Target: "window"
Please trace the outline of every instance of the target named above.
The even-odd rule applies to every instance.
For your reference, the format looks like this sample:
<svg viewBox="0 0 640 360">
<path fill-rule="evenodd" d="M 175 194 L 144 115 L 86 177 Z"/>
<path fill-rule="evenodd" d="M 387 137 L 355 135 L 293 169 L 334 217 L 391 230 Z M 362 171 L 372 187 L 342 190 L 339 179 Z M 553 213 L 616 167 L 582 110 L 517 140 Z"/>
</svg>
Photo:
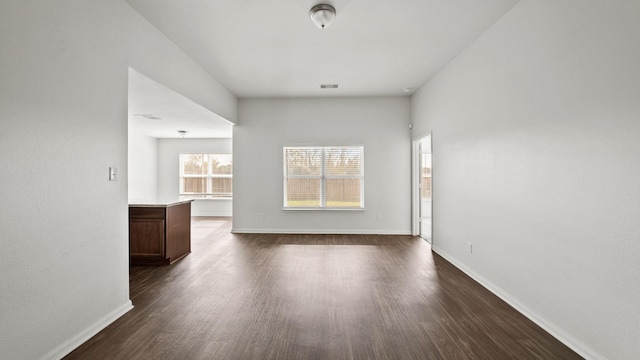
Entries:
<svg viewBox="0 0 640 360">
<path fill-rule="evenodd" d="M 183 198 L 230 198 L 232 195 L 232 158 L 231 154 L 180 154 L 180 196 Z"/>
<path fill-rule="evenodd" d="M 283 148 L 284 158 L 284 208 L 315 209 L 364 209 L 363 198 L 364 175 L 363 166 L 363 146 L 335 146 L 333 147 L 287 147 Z"/>
</svg>

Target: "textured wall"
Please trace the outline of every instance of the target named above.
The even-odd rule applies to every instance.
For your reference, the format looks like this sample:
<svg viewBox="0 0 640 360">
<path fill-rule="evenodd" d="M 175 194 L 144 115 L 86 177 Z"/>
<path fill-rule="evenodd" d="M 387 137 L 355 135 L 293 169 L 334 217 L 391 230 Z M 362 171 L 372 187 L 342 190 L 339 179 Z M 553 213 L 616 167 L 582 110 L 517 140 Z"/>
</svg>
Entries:
<svg viewBox="0 0 640 360">
<path fill-rule="evenodd" d="M 402 98 L 289 99 L 239 100 L 239 125 L 234 128 L 234 181 L 233 226 L 235 231 L 262 232 L 379 233 L 410 233 L 410 163 L 411 149 L 408 125 L 410 118 L 410 99 Z M 364 145 L 365 197 L 365 211 L 345 211 L 325 210 L 303 211 L 283 211 L 283 146 L 311 146 L 341 145 Z"/>
<path fill-rule="evenodd" d="M 419 91 L 413 98 L 414 137 L 433 131 L 434 248 L 515 305 L 588 358 L 633 359 L 640 353 L 640 189 L 637 180 L 640 174 L 640 41 L 639 3 L 635 1 L 522 1 Z M 467 242 L 473 242 L 473 253 L 467 252 Z"/>
<path fill-rule="evenodd" d="M 167 86 L 234 120 L 236 99 L 123 1 L 63 0 L 53 2 L 8 0 L 0 2 L 0 162 L 3 170 L 0 175 L 0 247 L 0 357 L 10 359 L 60 358 L 129 309 L 127 185 L 127 78 L 130 65 L 148 76 L 156 75 Z M 119 168 L 119 181 L 108 182 L 108 169 L 113 166 Z"/>
<path fill-rule="evenodd" d="M 128 198 L 130 203 L 150 201 L 158 197 L 158 139 L 142 135 L 129 131 L 128 138 Z"/>
<path fill-rule="evenodd" d="M 54 358 L 64 355 L 64 350 L 78 341 L 78 334 L 88 335 L 97 324 L 106 324 L 130 308 L 128 288 L 127 195 L 127 69 L 126 28 L 113 28 L 109 23 L 123 15 L 124 6 L 105 1 L 3 1 L 0 6 L 0 80 L 0 161 L 2 165 L 0 225 L 0 339 L 1 357 L 9 359 L 36 359 L 44 356 Z M 119 167 L 120 181 L 108 182 L 109 166 Z"/>
</svg>

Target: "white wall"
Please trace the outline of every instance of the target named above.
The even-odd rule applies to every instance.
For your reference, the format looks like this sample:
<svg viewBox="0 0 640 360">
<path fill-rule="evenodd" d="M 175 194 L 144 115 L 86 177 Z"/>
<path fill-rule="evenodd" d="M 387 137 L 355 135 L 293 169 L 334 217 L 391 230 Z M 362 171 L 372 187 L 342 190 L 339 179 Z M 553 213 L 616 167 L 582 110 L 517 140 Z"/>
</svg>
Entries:
<svg viewBox="0 0 640 360">
<path fill-rule="evenodd" d="M 77 345 L 78 336 L 113 320 L 131 307 L 128 289 L 127 202 L 127 68 L 126 29 L 109 25 L 126 9 L 115 2 L 93 1 L 2 1 L 0 7 L 0 85 L 0 161 L 2 165 L 0 227 L 0 340 L 1 357 L 9 359 L 57 358 L 66 347 Z M 120 181 L 108 182 L 109 166 L 119 168 Z"/>
<path fill-rule="evenodd" d="M 1 357 L 11 359 L 55 359 L 61 357 L 131 308 L 128 279 L 127 158 L 127 80 L 129 65 L 135 66 L 138 71 L 165 80 L 165 85 L 178 89 L 194 100 L 220 95 L 209 107 L 232 120 L 235 98 L 215 85 L 215 81 L 122 1 L 66 0 L 47 2 L 32 0 L 7 0 L 0 2 L 0 161 L 3 169 L 0 176 L 0 195 L 3 205 L 0 209 L 0 340 Z M 108 182 L 108 169 L 111 165 L 119 168 L 119 181 Z M 161 76 L 154 69 L 161 69 L 169 74 Z"/>
<path fill-rule="evenodd" d="M 128 41 L 131 42 L 129 65 L 138 72 L 188 98 L 218 115 L 233 123 L 237 123 L 237 99 L 217 81 L 213 78 L 170 40 L 161 33 L 134 10 L 130 9 L 129 13 L 131 30 Z"/>
<path fill-rule="evenodd" d="M 158 139 L 146 136 L 130 131 L 129 130 L 128 145 L 128 198 L 130 203 L 143 202 L 158 198 Z"/>
<path fill-rule="evenodd" d="M 410 169 L 411 143 L 408 125 L 410 118 L 410 100 L 406 98 L 355 98 L 333 99 L 243 99 L 239 101 L 239 125 L 234 128 L 234 184 L 233 227 L 236 232 L 354 233 L 410 234 Z M 365 211 L 283 211 L 283 146 L 301 146 L 306 145 L 364 145 L 365 193 Z M 376 220 L 376 214 L 381 214 L 381 220 Z"/>
<path fill-rule="evenodd" d="M 636 359 L 640 351 L 640 203 L 640 55 L 640 1 L 522 0 L 488 31 L 462 53 L 413 97 L 414 139 L 433 130 L 434 249 L 498 293 L 586 357 L 594 359 Z M 467 253 L 467 242 L 473 242 L 473 254 Z"/>
<path fill-rule="evenodd" d="M 159 139 L 158 156 L 158 177 L 159 190 L 158 194 L 161 199 L 177 199 L 179 195 L 179 155 L 182 153 L 197 153 L 232 154 L 232 139 L 186 139 Z M 192 204 L 192 216 L 232 216 L 232 199 L 197 199 Z"/>
</svg>

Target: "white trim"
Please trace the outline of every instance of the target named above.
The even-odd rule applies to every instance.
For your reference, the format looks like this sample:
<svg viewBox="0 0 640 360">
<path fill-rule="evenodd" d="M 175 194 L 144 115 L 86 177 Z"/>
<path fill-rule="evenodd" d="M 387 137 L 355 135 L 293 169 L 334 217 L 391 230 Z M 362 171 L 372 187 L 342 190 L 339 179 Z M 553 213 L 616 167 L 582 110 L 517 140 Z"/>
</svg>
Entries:
<svg viewBox="0 0 640 360">
<path fill-rule="evenodd" d="M 445 252 L 432 245 L 432 250 L 498 297 L 504 301 L 523 315 L 561 342 L 581 356 L 586 359 L 597 360 L 606 360 L 606 357 L 600 354 L 587 345 L 578 340 L 554 324 L 542 318 L 536 314 L 526 306 L 514 299 L 505 291 L 456 260 Z"/>
<path fill-rule="evenodd" d="M 419 236 L 421 231 L 420 220 L 420 201 L 421 191 L 420 187 L 421 177 L 420 171 L 421 167 L 421 154 L 420 143 L 424 141 L 428 138 L 431 145 L 428 153 L 432 153 L 433 148 L 432 143 L 432 132 L 427 132 L 426 134 L 418 138 L 412 140 L 411 166 L 412 200 L 412 213 L 411 217 L 412 221 L 411 227 L 413 236 Z M 432 229 L 429 243 L 433 243 L 433 219 L 432 222 Z M 432 184 L 432 200 L 433 198 L 433 182 Z M 432 220 L 433 218 L 433 203 L 432 205 Z"/>
<path fill-rule="evenodd" d="M 226 217 L 230 218 L 232 217 L 232 213 L 215 213 L 203 212 L 193 213 L 192 211 L 192 217 Z"/>
<path fill-rule="evenodd" d="M 397 230 L 338 230 L 314 229 L 245 229 L 233 228 L 230 232 L 237 234 L 300 234 L 307 235 L 305 234 L 318 235 L 367 235 L 411 235 L 411 233 L 407 231 Z"/>
<path fill-rule="evenodd" d="M 412 144 L 411 165 L 412 199 L 412 235 L 417 237 L 420 233 L 419 210 L 419 152 L 419 142 L 423 139 L 421 138 L 413 140 Z"/>
<path fill-rule="evenodd" d="M 126 303 L 109 313 L 87 328 L 83 331 L 59 345 L 40 358 L 42 360 L 55 360 L 60 359 L 67 355 L 115 321 L 133 308 L 131 300 L 128 300 Z"/>
<path fill-rule="evenodd" d="M 366 210 L 363 206 L 362 208 L 356 207 L 284 207 L 280 210 L 287 211 L 366 211 Z"/>
<path fill-rule="evenodd" d="M 180 194 L 179 196 L 180 200 L 192 200 L 195 202 L 199 202 L 201 201 L 205 202 L 210 201 L 231 201 L 234 199 L 231 197 L 195 197 L 192 195 L 200 196 L 202 195 L 192 194 Z"/>
</svg>

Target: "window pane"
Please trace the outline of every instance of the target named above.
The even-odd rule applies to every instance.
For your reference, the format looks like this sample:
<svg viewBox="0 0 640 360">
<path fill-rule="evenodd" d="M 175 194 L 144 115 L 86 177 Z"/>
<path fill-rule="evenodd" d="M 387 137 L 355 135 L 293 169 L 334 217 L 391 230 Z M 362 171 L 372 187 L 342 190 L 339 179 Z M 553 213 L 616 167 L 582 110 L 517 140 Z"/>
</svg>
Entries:
<svg viewBox="0 0 640 360">
<path fill-rule="evenodd" d="M 183 188 L 181 193 L 206 193 L 207 190 L 206 185 L 206 177 L 187 177 L 183 178 Z"/>
<path fill-rule="evenodd" d="M 183 164 L 183 174 L 188 175 L 206 175 L 208 171 L 207 154 L 182 154 Z"/>
<path fill-rule="evenodd" d="M 230 196 L 232 192 L 232 178 L 228 177 L 221 178 L 219 177 L 214 177 L 211 179 L 212 183 L 212 193 L 218 195 L 223 195 Z"/>
<path fill-rule="evenodd" d="M 333 146 L 331 147 L 284 147 L 284 154 L 285 207 L 316 207 L 339 208 L 363 208 L 362 197 L 362 191 L 364 178 L 363 167 L 363 146 Z"/>
<path fill-rule="evenodd" d="M 189 194 L 189 196 L 210 197 L 215 196 L 232 197 L 232 154 L 180 154 L 181 171 L 182 172 L 180 194 Z"/>
<path fill-rule="evenodd" d="M 326 184 L 326 203 L 327 207 L 361 207 L 361 180 L 359 179 L 327 179 Z"/>
<path fill-rule="evenodd" d="M 362 147 L 330 147 L 326 149 L 326 162 L 325 167 L 326 176 L 360 176 L 362 167 Z"/>
<path fill-rule="evenodd" d="M 421 196 L 423 200 L 427 200 L 431 199 L 431 171 L 430 164 L 431 160 L 430 158 L 431 154 L 421 154 L 422 158 L 421 169 L 422 167 L 422 187 Z"/>
<path fill-rule="evenodd" d="M 321 172 L 322 150 L 319 148 L 285 148 L 286 170 L 286 175 L 289 176 L 303 175 L 320 176 Z"/>
<path fill-rule="evenodd" d="M 212 164 L 212 174 L 223 174 L 232 175 L 232 155 L 222 155 L 216 154 L 218 155 L 210 155 L 211 160 Z"/>
<path fill-rule="evenodd" d="M 320 207 L 320 179 L 311 179 L 291 178 L 287 180 L 287 197 L 285 206 L 292 207 Z"/>
</svg>

